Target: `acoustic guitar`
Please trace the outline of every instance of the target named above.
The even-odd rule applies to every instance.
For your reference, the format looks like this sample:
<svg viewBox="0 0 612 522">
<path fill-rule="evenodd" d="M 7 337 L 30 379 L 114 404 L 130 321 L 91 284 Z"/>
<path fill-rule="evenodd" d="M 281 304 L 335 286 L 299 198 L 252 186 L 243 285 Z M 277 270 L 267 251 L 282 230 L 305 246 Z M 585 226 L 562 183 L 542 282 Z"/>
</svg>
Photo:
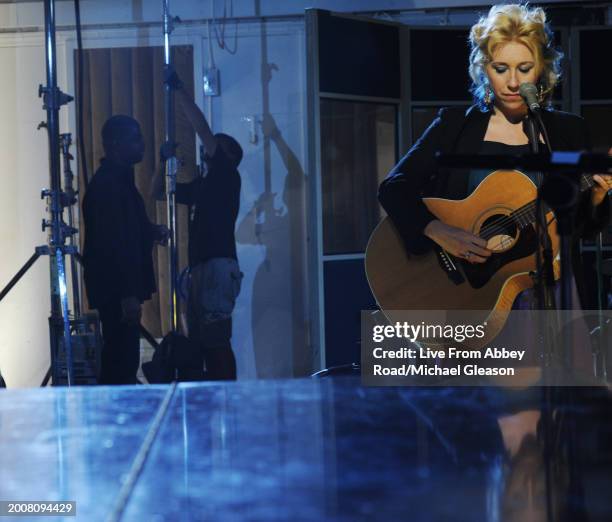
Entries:
<svg viewBox="0 0 612 522">
<path fill-rule="evenodd" d="M 495 171 L 485 178 L 470 196 L 462 200 L 453 200 L 431 197 L 422 199 L 430 212 L 445 223 L 471 232 L 487 241 L 487 247 L 494 252 L 485 263 L 471 263 L 451 255 L 436 244 L 431 251 L 422 255 L 414 255 L 407 252 L 400 236 L 389 218 L 384 218 L 371 235 L 366 251 L 365 265 L 368 282 L 378 304 L 388 318 L 391 311 L 410 310 L 475 310 L 474 323 L 487 321 L 487 335 L 478 343 L 469 343 L 473 346 L 480 347 L 491 341 L 503 327 L 516 296 L 524 290 L 534 285 L 530 272 L 535 271 L 537 242 L 535 226 L 537 188 L 528 176 L 518 171 Z M 554 214 L 550 210 L 546 215 L 548 231 L 551 237 L 554 259 L 560 247 Z M 592 180 L 582 175 L 582 190 L 592 186 Z M 559 263 L 555 262 L 555 278 L 560 278 Z"/>
</svg>

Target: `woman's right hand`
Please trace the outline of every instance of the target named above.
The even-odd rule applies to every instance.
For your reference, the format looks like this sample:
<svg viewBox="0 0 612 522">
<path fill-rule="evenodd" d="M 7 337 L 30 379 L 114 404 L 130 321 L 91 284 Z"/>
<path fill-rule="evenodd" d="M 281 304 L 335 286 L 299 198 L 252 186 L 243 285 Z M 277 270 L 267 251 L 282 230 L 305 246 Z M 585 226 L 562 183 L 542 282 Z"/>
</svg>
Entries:
<svg viewBox="0 0 612 522">
<path fill-rule="evenodd" d="M 487 241 L 469 232 L 459 228 L 448 225 L 439 220 L 432 220 L 425 228 L 423 233 L 435 242 L 447 252 L 456 257 L 464 259 L 472 263 L 484 263 L 493 252 L 486 248 Z"/>
</svg>

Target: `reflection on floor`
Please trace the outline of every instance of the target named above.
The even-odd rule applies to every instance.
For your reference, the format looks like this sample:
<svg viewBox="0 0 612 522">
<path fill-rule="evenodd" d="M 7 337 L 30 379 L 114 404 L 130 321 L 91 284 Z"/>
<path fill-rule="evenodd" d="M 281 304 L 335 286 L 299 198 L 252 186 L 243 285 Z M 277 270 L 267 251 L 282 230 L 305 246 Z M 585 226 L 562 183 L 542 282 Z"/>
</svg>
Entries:
<svg viewBox="0 0 612 522">
<path fill-rule="evenodd" d="M 0 394 L 0 500 L 76 500 L 78 520 L 176 521 L 181 520 L 242 521 L 480 521 L 546 521 L 547 499 L 553 520 L 607 520 L 612 519 L 612 436 L 611 401 L 608 391 L 584 388 L 553 391 L 553 416 L 540 415 L 541 390 L 503 392 L 490 388 L 366 388 L 352 378 L 321 379 L 162 386 L 104 387 L 21 390 L 3 390 Z M 548 432 L 552 456 L 548 463 L 551 495 L 546 495 L 546 464 L 542 446 Z"/>
</svg>

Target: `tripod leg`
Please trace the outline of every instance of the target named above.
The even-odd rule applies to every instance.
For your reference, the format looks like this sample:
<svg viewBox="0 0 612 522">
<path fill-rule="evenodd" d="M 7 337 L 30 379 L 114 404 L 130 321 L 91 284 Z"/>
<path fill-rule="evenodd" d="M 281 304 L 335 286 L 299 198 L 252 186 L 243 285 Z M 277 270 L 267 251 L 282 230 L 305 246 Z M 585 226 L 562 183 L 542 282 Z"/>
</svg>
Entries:
<svg viewBox="0 0 612 522">
<path fill-rule="evenodd" d="M 41 384 L 41 387 L 46 387 L 51 377 L 52 372 L 52 368 L 50 366 Z"/>
<path fill-rule="evenodd" d="M 156 350 L 159 346 L 159 344 L 151 333 L 147 330 L 141 325 L 140 326 L 140 330 L 141 334 L 151 345 Z"/>
<path fill-rule="evenodd" d="M 40 256 L 39 252 L 35 252 L 9 282 L 2 290 L 0 293 L 0 302 L 19 281 L 27 272 Z"/>
<path fill-rule="evenodd" d="M 1 302 L 11 290 L 27 272 L 33 265 L 42 254 L 37 249 L 34 253 L 15 275 L 3 289 L 0 293 L 0 300 Z M 0 388 L 6 388 L 6 384 L 1 374 L 0 375 Z M 45 385 L 48 378 L 47 377 L 43 386 Z M 48 374 L 50 376 L 50 369 Z"/>
</svg>

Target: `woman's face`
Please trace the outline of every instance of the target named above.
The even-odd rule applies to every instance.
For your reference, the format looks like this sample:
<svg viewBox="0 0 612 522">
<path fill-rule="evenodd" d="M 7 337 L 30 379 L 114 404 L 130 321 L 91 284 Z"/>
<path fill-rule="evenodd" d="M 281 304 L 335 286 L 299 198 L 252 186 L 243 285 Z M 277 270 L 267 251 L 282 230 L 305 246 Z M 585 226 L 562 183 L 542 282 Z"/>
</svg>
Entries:
<svg viewBox="0 0 612 522">
<path fill-rule="evenodd" d="M 486 72 L 489 80 L 489 84 L 495 96 L 495 106 L 505 114 L 515 116 L 526 112 L 527 108 L 518 92 L 521 84 L 527 82 L 536 84 L 538 75 L 535 59 L 531 51 L 524 44 L 512 41 L 498 46 L 494 52 L 491 60 L 486 67 Z"/>
</svg>

